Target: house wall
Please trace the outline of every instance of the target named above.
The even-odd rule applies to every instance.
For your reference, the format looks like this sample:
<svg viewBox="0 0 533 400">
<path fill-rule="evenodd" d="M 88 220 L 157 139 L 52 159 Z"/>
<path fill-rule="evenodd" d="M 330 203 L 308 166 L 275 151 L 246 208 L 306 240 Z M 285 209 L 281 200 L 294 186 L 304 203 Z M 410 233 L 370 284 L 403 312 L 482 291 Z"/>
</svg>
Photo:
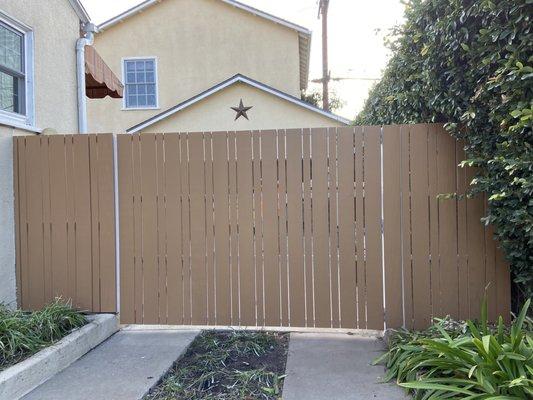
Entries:
<svg viewBox="0 0 533 400">
<path fill-rule="evenodd" d="M 79 36 L 80 26 L 79 18 L 67 0 L 48 0 L 44 1 L 28 0 L 0 0 L 0 10 L 14 19 L 32 28 L 34 35 L 34 82 L 35 130 L 17 129 L 0 123 L 0 294 L 0 302 L 12 306 L 16 306 L 16 284 L 15 261 L 14 226 L 13 155 L 13 135 L 34 135 L 36 131 L 48 129 L 47 132 L 72 133 L 77 132 L 77 104 L 75 43 Z"/>
<path fill-rule="evenodd" d="M 278 97 L 242 83 L 237 83 L 143 130 L 142 132 L 179 132 L 241 130 L 278 129 L 324 127 L 346 126 L 344 124 L 289 102 Z M 248 113 L 249 121 L 242 117 L 235 121 L 236 113 L 230 107 L 237 107 L 241 98 L 245 106 L 254 106 Z"/>
<path fill-rule="evenodd" d="M 0 303 L 12 306 L 16 306 L 15 248 L 14 237 L 14 199 L 13 176 L 13 142 L 11 130 L 0 126 L 0 229 Z"/>
<path fill-rule="evenodd" d="M 299 39 L 296 31 L 231 6 L 218 0 L 165 0 L 96 35 L 94 46 L 117 76 L 122 77 L 122 58 L 153 56 L 158 57 L 159 110 L 122 111 L 123 102 L 110 99 L 90 100 L 88 108 L 89 122 L 89 132 L 120 132 L 157 114 L 239 73 L 296 96 L 300 95 L 299 52 Z"/>
<path fill-rule="evenodd" d="M 0 10 L 15 19 L 31 27 L 34 33 L 34 51 L 35 69 L 34 73 L 35 89 L 35 126 L 40 129 L 50 128 L 60 133 L 77 133 L 77 105 L 76 60 L 75 46 L 80 30 L 80 24 L 78 16 L 72 8 L 68 0 L 48 0 L 44 1 L 26 0 L 0 0 Z"/>
</svg>

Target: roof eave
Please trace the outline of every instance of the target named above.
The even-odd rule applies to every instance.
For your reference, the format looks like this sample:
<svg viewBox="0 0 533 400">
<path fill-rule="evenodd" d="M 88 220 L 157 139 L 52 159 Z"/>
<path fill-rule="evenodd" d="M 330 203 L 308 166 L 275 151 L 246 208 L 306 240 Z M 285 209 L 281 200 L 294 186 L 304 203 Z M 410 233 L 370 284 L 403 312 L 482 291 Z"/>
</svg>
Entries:
<svg viewBox="0 0 533 400">
<path fill-rule="evenodd" d="M 86 23 L 90 23 L 91 19 L 88 13 L 81 2 L 78 0 L 69 0 L 70 3 L 72 7 L 75 11 L 79 18 L 81 22 Z"/>
</svg>

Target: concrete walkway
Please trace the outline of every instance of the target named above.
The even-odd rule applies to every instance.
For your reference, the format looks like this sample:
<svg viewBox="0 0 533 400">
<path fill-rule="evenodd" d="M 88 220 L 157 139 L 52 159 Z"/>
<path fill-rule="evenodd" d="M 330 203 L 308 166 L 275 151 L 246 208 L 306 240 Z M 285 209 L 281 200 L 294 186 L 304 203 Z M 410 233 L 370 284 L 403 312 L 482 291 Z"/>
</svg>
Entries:
<svg viewBox="0 0 533 400">
<path fill-rule="evenodd" d="M 23 400 L 136 400 L 142 398 L 147 392 L 183 353 L 200 331 L 143 331 L 123 331 L 116 334 L 67 368 L 24 397 Z"/>
<path fill-rule="evenodd" d="M 293 333 L 290 338 L 289 351 L 283 394 L 283 400 L 359 400 L 392 400 L 409 398 L 401 389 L 393 384 L 385 384 L 377 383 L 384 374 L 384 366 L 373 366 L 369 364 L 383 351 L 383 342 L 373 338 L 364 338 L 342 334 L 315 334 Z"/>
</svg>

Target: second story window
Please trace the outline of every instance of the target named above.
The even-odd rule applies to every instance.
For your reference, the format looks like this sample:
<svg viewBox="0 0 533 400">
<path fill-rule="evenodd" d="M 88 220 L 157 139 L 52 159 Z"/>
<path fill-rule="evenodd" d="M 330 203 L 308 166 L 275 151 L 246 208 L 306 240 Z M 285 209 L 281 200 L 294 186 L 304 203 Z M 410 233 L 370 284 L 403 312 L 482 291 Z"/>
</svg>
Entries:
<svg viewBox="0 0 533 400">
<path fill-rule="evenodd" d="M 124 76 L 125 90 L 124 103 L 125 109 L 149 109 L 158 107 L 157 90 L 157 64 L 155 58 L 140 58 L 136 59 L 128 59 L 124 60 Z"/>
</svg>

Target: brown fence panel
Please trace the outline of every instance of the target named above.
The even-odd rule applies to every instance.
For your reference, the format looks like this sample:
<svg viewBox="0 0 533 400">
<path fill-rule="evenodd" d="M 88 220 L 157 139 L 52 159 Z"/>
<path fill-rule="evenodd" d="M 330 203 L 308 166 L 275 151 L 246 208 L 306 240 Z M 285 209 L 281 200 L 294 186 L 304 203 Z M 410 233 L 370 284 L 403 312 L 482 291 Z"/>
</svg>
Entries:
<svg viewBox="0 0 533 400">
<path fill-rule="evenodd" d="M 423 328 L 428 325 L 433 317 L 478 318 L 486 287 L 489 304 L 489 317 L 494 321 L 499 314 L 508 319 L 510 314 L 509 269 L 493 237 L 492 228 L 483 226 L 481 219 L 485 212 L 486 199 L 481 196 L 470 198 L 464 196 L 475 171 L 456 166 L 465 156 L 462 143 L 455 140 L 439 125 L 411 125 L 399 127 L 400 135 L 396 136 L 397 127 L 383 127 L 384 239 L 385 246 L 386 316 L 387 327 Z M 395 282 L 399 272 L 396 254 L 401 250 L 401 311 L 397 305 L 399 289 Z M 442 195 L 457 193 L 460 197 L 448 198 Z"/>
<path fill-rule="evenodd" d="M 114 183 L 113 144 L 111 135 L 60 135 L 62 136 L 20 137 L 14 138 L 15 164 L 15 181 L 17 268 L 19 298 L 22 309 L 39 309 L 57 297 L 72 300 L 74 306 L 93 312 L 116 312 Z"/>
<path fill-rule="evenodd" d="M 479 222 L 487 208 L 485 197 L 446 199 L 438 194 L 453 193 L 464 194 L 475 172 L 456 167 L 464 155 L 461 145 L 437 125 L 402 126 L 167 134 L 118 135 L 117 152 L 121 274 L 120 283 L 121 320 L 125 323 L 160 324 L 266 326 L 379 329 L 386 327 L 425 328 L 434 316 L 477 317 L 486 290 L 489 297 L 489 317 L 509 316 L 509 272 L 490 228 Z M 76 306 L 93 311 L 115 311 L 115 195 L 113 138 L 110 134 L 15 138 L 15 160 L 17 280 L 21 305 L 29 309 L 39 308 L 55 296 L 71 297 Z"/>
</svg>

